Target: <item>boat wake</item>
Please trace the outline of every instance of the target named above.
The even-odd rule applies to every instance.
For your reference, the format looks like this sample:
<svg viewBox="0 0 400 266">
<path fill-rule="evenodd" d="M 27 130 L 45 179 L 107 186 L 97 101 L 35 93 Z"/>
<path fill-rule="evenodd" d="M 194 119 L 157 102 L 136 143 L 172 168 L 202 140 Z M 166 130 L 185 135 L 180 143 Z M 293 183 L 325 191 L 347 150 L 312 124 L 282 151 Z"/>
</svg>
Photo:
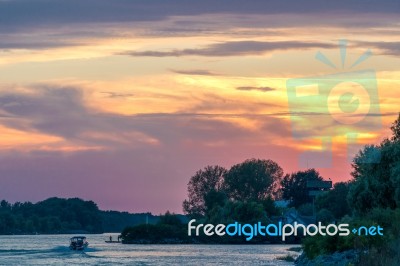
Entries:
<svg viewBox="0 0 400 266">
<path fill-rule="evenodd" d="M 86 253 L 96 252 L 99 250 L 95 248 L 86 248 L 85 250 L 79 251 L 70 250 L 68 247 L 62 246 L 58 246 L 50 249 L 0 249 L 0 257 L 10 255 L 19 255 L 40 254 L 52 254 L 57 253 L 58 256 L 63 255 L 67 256 L 86 255 Z"/>
</svg>

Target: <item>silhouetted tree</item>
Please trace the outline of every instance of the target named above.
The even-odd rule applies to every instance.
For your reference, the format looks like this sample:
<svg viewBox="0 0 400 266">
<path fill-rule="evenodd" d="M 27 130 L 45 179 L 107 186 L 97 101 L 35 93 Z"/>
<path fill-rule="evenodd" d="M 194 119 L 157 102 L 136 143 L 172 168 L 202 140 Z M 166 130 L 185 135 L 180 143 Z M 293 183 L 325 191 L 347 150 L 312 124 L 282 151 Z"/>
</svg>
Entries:
<svg viewBox="0 0 400 266">
<path fill-rule="evenodd" d="M 283 199 L 290 201 L 289 206 L 294 207 L 298 207 L 303 204 L 311 202 L 311 198 L 308 194 L 309 190 L 307 187 L 307 181 L 317 180 L 321 181 L 324 179 L 320 176 L 319 172 L 314 169 L 309 169 L 305 171 L 300 171 L 290 174 L 285 175 L 281 182 L 281 195 Z"/>
<path fill-rule="evenodd" d="M 393 209 L 400 206 L 400 142 L 393 137 L 393 141 L 387 139 L 377 146 L 367 146 L 358 153 L 354 159 L 352 165 L 354 170 L 352 173 L 355 179 L 354 183 L 349 190 L 348 203 L 360 214 L 364 213 L 373 208 L 388 208 Z M 377 155 L 381 159 L 376 161 Z"/>
<path fill-rule="evenodd" d="M 10 210 L 11 208 L 11 204 L 5 200 L 2 200 L 0 203 L 0 208 L 3 210 Z"/>
<path fill-rule="evenodd" d="M 366 145 L 355 157 L 352 164 L 353 170 L 352 174 L 355 179 L 354 183 L 350 189 L 348 199 L 349 205 L 353 207 L 357 213 L 361 214 L 373 208 L 387 208 L 394 209 L 400 207 L 400 115 L 391 126 L 392 136 L 384 140 L 378 145 Z"/>
<path fill-rule="evenodd" d="M 400 112 L 398 117 L 393 124 L 392 123 L 391 130 L 393 135 L 392 136 L 392 141 L 400 141 Z"/>
<path fill-rule="evenodd" d="M 339 182 L 334 185 L 333 189 L 325 192 L 317 197 L 316 202 L 316 207 L 317 211 L 324 210 L 323 214 L 324 217 L 328 217 L 327 211 L 329 211 L 333 218 L 339 219 L 346 215 L 350 215 L 351 213 L 347 200 L 348 191 L 351 183 L 347 182 Z"/>
<path fill-rule="evenodd" d="M 261 201 L 273 196 L 276 191 L 279 182 L 283 175 L 283 170 L 277 163 L 271 160 L 250 159 L 238 164 L 234 165 L 227 173 L 225 177 L 225 188 L 228 195 L 231 199 L 239 201 Z"/>
<path fill-rule="evenodd" d="M 185 213 L 192 217 L 196 217 L 203 216 L 206 210 L 205 199 L 207 194 L 211 192 L 218 192 L 223 190 L 224 175 L 227 173 L 226 169 L 220 166 L 208 166 L 203 169 L 196 172 L 195 176 L 192 176 L 188 184 L 188 199 L 183 202 L 183 209 Z"/>
</svg>

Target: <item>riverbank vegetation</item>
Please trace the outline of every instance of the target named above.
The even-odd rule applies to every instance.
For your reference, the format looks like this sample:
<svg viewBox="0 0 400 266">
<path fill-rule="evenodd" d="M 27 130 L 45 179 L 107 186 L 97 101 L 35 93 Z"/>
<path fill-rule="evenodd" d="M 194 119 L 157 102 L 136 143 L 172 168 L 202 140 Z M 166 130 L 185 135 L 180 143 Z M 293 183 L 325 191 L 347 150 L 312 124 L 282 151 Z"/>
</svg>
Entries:
<svg viewBox="0 0 400 266">
<path fill-rule="evenodd" d="M 0 201 L 0 234 L 35 234 L 37 233 L 44 234 L 79 232 L 85 232 L 98 233 L 102 232 L 101 214 L 96 204 L 91 201 L 84 201 L 80 199 L 68 199 L 50 198 L 35 204 L 28 202 L 11 204 L 4 200 Z"/>
<path fill-rule="evenodd" d="M 192 243 L 191 239 L 188 235 L 186 226 L 181 219 L 176 215 L 168 212 L 164 215 L 161 215 L 159 221 L 155 224 L 142 224 L 125 228 L 121 234 L 122 242 L 125 244 L 175 244 Z"/>
<path fill-rule="evenodd" d="M 392 136 L 385 139 L 378 145 L 367 145 L 357 154 L 353 161 L 353 180 L 347 183 L 340 183 L 335 185 L 334 189 L 321 195 L 316 200 L 319 218 L 328 222 L 333 221 L 350 224 L 350 228 L 361 226 L 379 225 L 384 228 L 384 236 L 357 236 L 352 234 L 348 237 L 330 237 L 318 236 L 305 239 L 304 244 L 304 251 L 309 258 L 314 258 L 318 256 L 346 250 L 355 250 L 359 255 L 359 265 L 400 265 L 400 163 L 400 114 L 399 118 L 391 125 Z"/>
<path fill-rule="evenodd" d="M 89 233 L 120 232 L 126 227 L 144 223 L 155 224 L 160 220 L 160 216 L 153 215 L 150 213 L 133 213 L 113 211 L 101 211 L 93 201 L 87 201 L 77 198 L 66 199 L 58 198 L 50 198 L 37 203 L 25 202 L 17 202 L 12 204 L 4 200 L 0 201 L 0 234 L 52 234 L 75 233 Z M 184 215 L 178 215 L 179 218 L 184 220 Z"/>
</svg>

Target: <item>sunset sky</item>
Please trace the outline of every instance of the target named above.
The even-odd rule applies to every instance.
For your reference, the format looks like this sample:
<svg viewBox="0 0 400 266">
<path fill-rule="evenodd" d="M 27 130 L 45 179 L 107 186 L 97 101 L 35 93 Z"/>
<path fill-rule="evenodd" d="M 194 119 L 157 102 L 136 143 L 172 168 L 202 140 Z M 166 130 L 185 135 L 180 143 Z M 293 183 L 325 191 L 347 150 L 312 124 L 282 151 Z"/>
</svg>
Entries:
<svg viewBox="0 0 400 266">
<path fill-rule="evenodd" d="M 271 159 L 280 164 L 286 173 L 304 169 L 299 162 L 299 155 L 306 150 L 317 151 L 321 149 L 321 141 L 318 137 L 327 118 L 323 115 L 310 122 L 308 113 L 320 112 L 313 102 L 303 106 L 304 112 L 296 113 L 296 118 L 315 127 L 300 140 L 293 131 L 286 84 L 289 79 L 322 76 L 351 71 L 374 70 L 376 74 L 382 126 L 369 127 L 370 131 L 359 133 L 360 143 L 377 143 L 390 134 L 389 128 L 400 110 L 400 1 L 337 1 L 324 4 L 320 1 L 239 1 L 127 0 L 105 1 L 0 0 L 0 198 L 12 201 L 37 201 L 52 197 L 79 197 L 97 202 L 100 208 L 138 212 L 150 211 L 157 214 L 168 210 L 181 213 L 189 178 L 198 170 L 209 164 L 229 167 L 250 158 Z M 349 180 L 351 168 L 347 158 L 346 138 L 344 134 L 332 138 L 333 166 L 318 169 L 324 177 L 337 181 Z M 347 39 L 347 54 L 343 68 L 338 42 Z M 333 68 L 315 59 L 319 51 L 338 67 Z M 373 53 L 367 60 L 350 69 L 351 65 L 369 49 Z"/>
</svg>

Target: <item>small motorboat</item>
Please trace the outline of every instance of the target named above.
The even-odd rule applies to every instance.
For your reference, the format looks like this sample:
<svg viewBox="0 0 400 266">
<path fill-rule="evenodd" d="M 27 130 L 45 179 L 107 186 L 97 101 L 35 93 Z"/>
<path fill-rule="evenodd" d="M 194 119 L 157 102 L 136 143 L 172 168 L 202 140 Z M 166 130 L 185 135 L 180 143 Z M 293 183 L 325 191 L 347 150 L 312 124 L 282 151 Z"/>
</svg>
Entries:
<svg viewBox="0 0 400 266">
<path fill-rule="evenodd" d="M 70 239 L 70 243 L 69 248 L 72 250 L 83 250 L 90 244 L 87 241 L 85 236 L 75 236 L 71 238 Z"/>
</svg>

